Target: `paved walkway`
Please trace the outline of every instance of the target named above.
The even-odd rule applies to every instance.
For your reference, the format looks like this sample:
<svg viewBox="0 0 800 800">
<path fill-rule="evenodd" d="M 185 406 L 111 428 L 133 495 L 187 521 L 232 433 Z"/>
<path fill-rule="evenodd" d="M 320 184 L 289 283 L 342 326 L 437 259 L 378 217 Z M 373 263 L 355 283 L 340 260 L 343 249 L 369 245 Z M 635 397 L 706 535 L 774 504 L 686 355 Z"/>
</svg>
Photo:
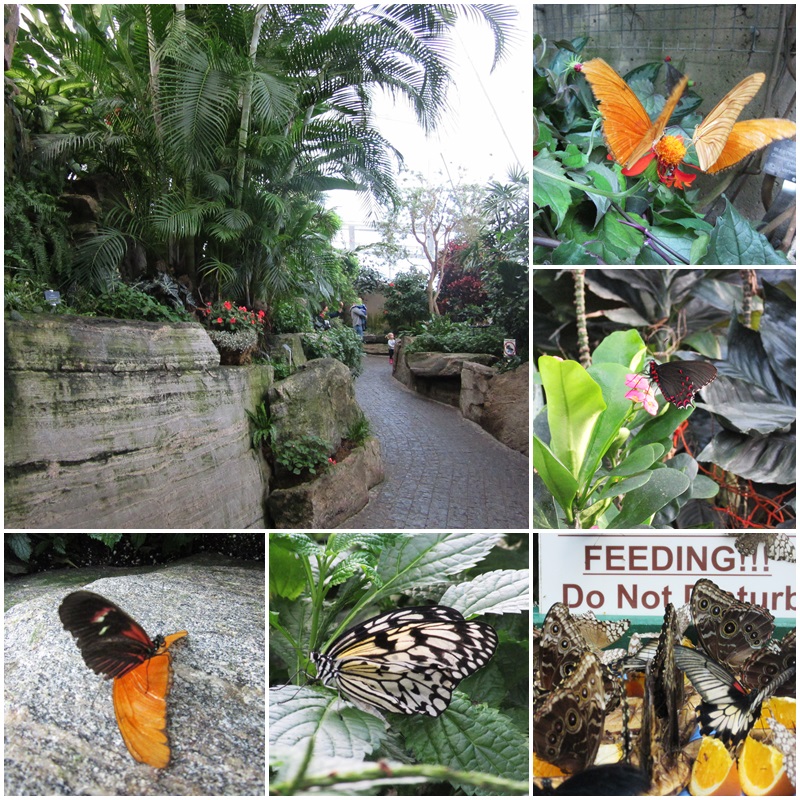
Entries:
<svg viewBox="0 0 800 800">
<path fill-rule="evenodd" d="M 368 355 L 364 360 L 364 371 L 356 381 L 356 398 L 369 420 L 373 431 L 380 441 L 386 477 L 384 481 L 372 490 L 367 507 L 338 527 L 346 529 L 482 529 L 486 528 L 529 529 L 529 458 L 501 444 L 476 424 L 464 419 L 458 409 L 418 396 L 392 377 L 388 358 Z"/>
</svg>

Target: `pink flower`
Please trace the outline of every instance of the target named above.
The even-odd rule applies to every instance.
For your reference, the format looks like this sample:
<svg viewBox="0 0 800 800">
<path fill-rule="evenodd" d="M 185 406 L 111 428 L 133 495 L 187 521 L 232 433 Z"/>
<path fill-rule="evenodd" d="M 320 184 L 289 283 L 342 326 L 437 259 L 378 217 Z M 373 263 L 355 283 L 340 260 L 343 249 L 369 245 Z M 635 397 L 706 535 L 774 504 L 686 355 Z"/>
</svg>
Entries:
<svg viewBox="0 0 800 800">
<path fill-rule="evenodd" d="M 331 457 L 328 458 L 329 463 L 334 464 L 338 463 Z"/>
<path fill-rule="evenodd" d="M 644 375 L 640 374 L 627 374 L 625 384 L 629 387 L 629 391 L 625 394 L 625 398 L 633 401 L 642 403 L 646 412 L 654 417 L 658 412 L 658 403 L 655 398 L 654 393 L 655 389 L 651 384 L 650 380 Z"/>
</svg>

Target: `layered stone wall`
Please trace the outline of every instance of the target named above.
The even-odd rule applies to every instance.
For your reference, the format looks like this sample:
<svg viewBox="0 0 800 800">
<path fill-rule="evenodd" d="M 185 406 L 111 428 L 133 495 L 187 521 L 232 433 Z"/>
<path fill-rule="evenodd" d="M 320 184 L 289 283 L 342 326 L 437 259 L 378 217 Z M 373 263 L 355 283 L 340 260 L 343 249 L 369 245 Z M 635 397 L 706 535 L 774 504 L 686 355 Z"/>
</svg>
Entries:
<svg viewBox="0 0 800 800">
<path fill-rule="evenodd" d="M 5 322 L 5 527 L 10 528 L 229 528 L 263 527 L 269 468 L 250 445 L 247 411 L 256 408 L 272 383 L 272 367 L 219 367 L 219 354 L 202 327 L 194 323 L 166 324 L 54 316 Z"/>
</svg>

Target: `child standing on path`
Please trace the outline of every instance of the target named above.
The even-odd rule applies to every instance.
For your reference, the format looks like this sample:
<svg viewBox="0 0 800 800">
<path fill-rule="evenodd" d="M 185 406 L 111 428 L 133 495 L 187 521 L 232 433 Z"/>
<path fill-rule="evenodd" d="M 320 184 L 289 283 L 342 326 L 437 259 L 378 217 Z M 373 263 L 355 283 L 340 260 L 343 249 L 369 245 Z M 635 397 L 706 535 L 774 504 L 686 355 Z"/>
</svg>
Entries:
<svg viewBox="0 0 800 800">
<path fill-rule="evenodd" d="M 389 332 L 386 337 L 389 350 L 389 363 L 393 364 L 396 342 L 394 334 L 391 332 Z"/>
</svg>

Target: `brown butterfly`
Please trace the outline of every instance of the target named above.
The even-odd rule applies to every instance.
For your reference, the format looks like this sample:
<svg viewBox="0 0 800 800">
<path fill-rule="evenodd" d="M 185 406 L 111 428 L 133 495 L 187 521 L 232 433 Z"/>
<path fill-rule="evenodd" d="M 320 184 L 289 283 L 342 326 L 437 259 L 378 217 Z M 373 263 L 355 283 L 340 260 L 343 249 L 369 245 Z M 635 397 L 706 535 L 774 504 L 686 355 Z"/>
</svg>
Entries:
<svg viewBox="0 0 800 800">
<path fill-rule="evenodd" d="M 767 646 L 756 651 L 744 662 L 741 671 L 741 682 L 750 690 L 760 689 L 769 684 L 775 676 L 785 672 L 792 666 L 796 664 L 796 628 L 788 632 L 780 642 L 770 641 Z M 775 690 L 775 694 L 779 696 L 787 696 L 794 697 L 796 693 L 795 680 L 789 680 Z"/>
<path fill-rule="evenodd" d="M 599 660 L 594 653 L 584 652 L 569 675 L 546 696 L 534 703 L 533 739 L 535 752 L 539 757 L 569 773 L 579 772 L 594 763 L 602 737 L 605 715 L 605 703 L 603 677 Z"/>
<path fill-rule="evenodd" d="M 715 660 L 737 670 L 755 651 L 764 647 L 770 639 L 774 630 L 774 617 L 768 610 L 754 604 L 740 602 L 729 592 L 723 590 L 710 580 L 701 578 L 694 586 L 691 598 L 691 610 L 702 648 Z"/>
</svg>

